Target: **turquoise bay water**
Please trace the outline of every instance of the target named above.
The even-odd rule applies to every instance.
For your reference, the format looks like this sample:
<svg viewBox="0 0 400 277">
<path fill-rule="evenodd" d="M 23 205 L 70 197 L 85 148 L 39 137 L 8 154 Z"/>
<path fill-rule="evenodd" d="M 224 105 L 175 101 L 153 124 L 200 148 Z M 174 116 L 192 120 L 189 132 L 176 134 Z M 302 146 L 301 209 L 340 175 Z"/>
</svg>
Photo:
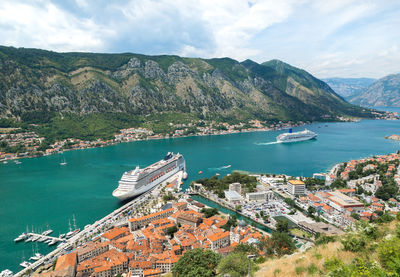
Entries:
<svg viewBox="0 0 400 277">
<path fill-rule="evenodd" d="M 293 175 L 311 176 L 314 172 L 324 172 L 336 163 L 373 155 L 391 153 L 400 149 L 400 142 L 383 139 L 385 135 L 400 134 L 400 121 L 379 121 L 366 120 L 356 123 L 320 123 L 307 126 L 307 128 L 320 134 L 317 140 L 290 144 L 274 144 L 275 138 L 281 131 L 245 133 L 219 136 L 211 136 L 145 141 L 121 144 L 103 148 L 71 151 L 56 155 L 31 159 L 22 159 L 19 165 L 12 162 L 0 165 L 0 263 L 0 270 L 7 268 L 17 272 L 23 255 L 28 259 L 32 254 L 32 243 L 14 243 L 13 239 L 28 227 L 43 231 L 48 223 L 56 235 L 68 231 L 68 221 L 75 214 L 77 225 L 81 228 L 117 208 L 121 204 L 111 194 L 123 172 L 131 169 L 137 165 L 143 167 L 162 158 L 169 151 L 182 153 L 186 160 L 189 177 L 183 187 L 188 187 L 190 181 L 219 173 L 223 175 L 237 169 L 255 172 L 282 173 Z M 38 243 L 40 253 L 48 253 L 52 248 L 42 243 Z M 65 158 L 68 164 L 63 167 L 59 164 Z M 305 129 L 299 126 L 295 131 Z M 204 173 L 198 176 L 200 169 Z"/>
</svg>

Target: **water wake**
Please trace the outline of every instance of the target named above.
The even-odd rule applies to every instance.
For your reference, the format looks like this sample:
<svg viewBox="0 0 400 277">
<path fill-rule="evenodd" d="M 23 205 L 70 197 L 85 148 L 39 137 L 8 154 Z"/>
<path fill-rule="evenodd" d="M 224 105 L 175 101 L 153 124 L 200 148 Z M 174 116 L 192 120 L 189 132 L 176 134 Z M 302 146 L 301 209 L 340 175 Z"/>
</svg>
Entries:
<svg viewBox="0 0 400 277">
<path fill-rule="evenodd" d="M 208 168 L 208 170 L 213 171 L 217 171 L 229 168 L 231 167 L 231 165 L 227 165 L 225 166 L 214 168 Z"/>
<path fill-rule="evenodd" d="M 277 144 L 281 143 L 276 141 L 274 142 L 260 143 L 254 143 L 257 145 L 270 145 Z"/>
</svg>

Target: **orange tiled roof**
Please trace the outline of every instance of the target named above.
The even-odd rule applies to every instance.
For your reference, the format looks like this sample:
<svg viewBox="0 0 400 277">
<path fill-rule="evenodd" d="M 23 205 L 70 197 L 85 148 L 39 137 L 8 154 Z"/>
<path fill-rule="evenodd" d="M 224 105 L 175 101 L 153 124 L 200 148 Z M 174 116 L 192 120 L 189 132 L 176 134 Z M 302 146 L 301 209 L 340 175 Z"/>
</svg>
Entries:
<svg viewBox="0 0 400 277">
<path fill-rule="evenodd" d="M 72 266 L 73 267 L 75 267 L 77 263 L 77 253 L 75 252 L 71 252 L 71 253 L 60 256 L 57 260 L 56 266 L 55 266 L 54 270 L 62 270 Z"/>
<path fill-rule="evenodd" d="M 339 189 L 340 192 L 344 193 L 348 193 L 355 192 L 355 189 Z"/>
<path fill-rule="evenodd" d="M 313 194 L 311 193 L 307 195 L 309 196 L 308 197 L 311 201 L 316 202 L 321 201 L 321 199 Z"/>
<path fill-rule="evenodd" d="M 209 240 L 214 242 L 218 240 L 226 237 L 230 235 L 230 232 L 226 231 L 227 232 L 222 232 L 211 235 L 208 238 Z"/>
<path fill-rule="evenodd" d="M 111 270 L 111 266 L 105 265 L 103 266 L 99 266 L 101 267 L 94 268 L 94 272 L 97 273 L 105 271 L 109 271 Z"/>
<path fill-rule="evenodd" d="M 104 233 L 102 236 L 103 237 L 107 239 L 112 240 L 117 237 L 125 233 L 129 232 L 129 229 L 127 227 L 123 227 L 119 228 L 118 227 L 114 227 L 114 228 Z"/>
<path fill-rule="evenodd" d="M 304 185 L 305 183 L 304 182 L 300 180 L 295 179 L 293 180 L 288 180 L 289 183 L 293 185 Z"/>
</svg>

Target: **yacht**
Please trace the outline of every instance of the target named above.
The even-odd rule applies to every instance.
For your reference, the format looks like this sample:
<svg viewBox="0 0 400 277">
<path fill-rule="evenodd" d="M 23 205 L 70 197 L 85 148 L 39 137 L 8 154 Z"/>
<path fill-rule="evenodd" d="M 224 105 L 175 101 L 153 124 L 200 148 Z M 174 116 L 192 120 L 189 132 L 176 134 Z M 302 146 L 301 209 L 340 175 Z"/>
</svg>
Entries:
<svg viewBox="0 0 400 277">
<path fill-rule="evenodd" d="M 28 236 L 28 237 L 25 241 L 25 242 L 29 242 L 33 241 L 34 236 L 33 238 L 33 236 Z"/>
<path fill-rule="evenodd" d="M 22 233 L 22 234 L 18 236 L 18 237 L 14 239 L 14 242 L 18 242 L 24 240 L 28 238 L 28 235 L 26 233 Z"/>
<path fill-rule="evenodd" d="M 38 242 L 43 242 L 47 240 L 47 237 L 43 237 L 39 238 Z"/>
<path fill-rule="evenodd" d="M 33 255 L 35 256 L 30 257 L 30 259 L 36 261 L 42 258 L 43 256 L 43 255 L 37 252 Z"/>
<path fill-rule="evenodd" d="M 50 245 L 50 246 L 55 244 L 59 241 L 55 239 L 54 239 L 52 241 L 47 244 Z"/>
<path fill-rule="evenodd" d="M 46 236 L 52 233 L 54 231 L 50 229 L 47 230 L 42 233 L 42 235 Z"/>
<path fill-rule="evenodd" d="M 13 276 L 13 272 L 10 270 L 6 269 L 0 272 L 0 277 L 11 277 Z"/>
<path fill-rule="evenodd" d="M 31 241 L 33 242 L 39 240 L 40 237 L 38 236 L 33 236 L 32 240 Z"/>
<path fill-rule="evenodd" d="M 26 268 L 32 265 L 30 262 L 24 261 L 21 263 L 20 262 L 20 266 L 24 267 L 25 268 Z"/>
</svg>

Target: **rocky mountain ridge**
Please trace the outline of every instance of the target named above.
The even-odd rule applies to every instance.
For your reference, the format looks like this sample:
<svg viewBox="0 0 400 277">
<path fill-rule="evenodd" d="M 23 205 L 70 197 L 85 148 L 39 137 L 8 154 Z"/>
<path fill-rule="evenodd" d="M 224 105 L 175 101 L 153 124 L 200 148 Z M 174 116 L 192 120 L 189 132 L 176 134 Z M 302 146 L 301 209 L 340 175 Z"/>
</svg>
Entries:
<svg viewBox="0 0 400 277">
<path fill-rule="evenodd" d="M 358 94 L 348 99 L 350 102 L 355 104 L 360 105 L 367 107 L 400 107 L 400 73 L 398 74 L 392 74 L 380 79 Z"/>
<path fill-rule="evenodd" d="M 347 100 L 352 97 L 353 97 L 367 88 L 372 84 L 377 81 L 377 79 L 369 78 L 323 78 L 325 79 L 321 79 L 328 84 L 335 92 Z"/>
<path fill-rule="evenodd" d="M 372 117 L 371 111 L 349 104 L 339 96 L 325 83 L 306 72 L 276 60 L 261 64 L 248 60 L 241 63 L 230 58 L 213 59 L 183 58 L 176 56 L 149 56 L 133 54 L 58 53 L 44 50 L 7 47 L 0 47 L 0 117 L 43 120 L 44 115 L 59 116 L 66 113 L 81 115 L 97 113 L 123 113 L 137 115 L 149 115 L 157 113 L 172 112 L 190 113 L 202 118 L 222 117 L 239 119 L 284 120 L 333 120 L 339 116 Z"/>
</svg>

